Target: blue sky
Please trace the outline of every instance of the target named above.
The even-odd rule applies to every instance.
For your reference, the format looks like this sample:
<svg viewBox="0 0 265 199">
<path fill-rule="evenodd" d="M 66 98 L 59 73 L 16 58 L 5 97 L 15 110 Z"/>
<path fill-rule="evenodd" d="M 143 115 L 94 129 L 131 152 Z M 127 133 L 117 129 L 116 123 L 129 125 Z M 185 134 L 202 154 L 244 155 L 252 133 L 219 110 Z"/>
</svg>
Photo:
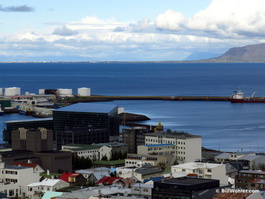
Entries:
<svg viewBox="0 0 265 199">
<path fill-rule="evenodd" d="M 182 60 L 193 54 L 205 54 L 211 56 L 225 53 L 229 48 L 261 43 L 264 43 L 265 25 L 265 7 L 264 0 L 184 0 L 115 0 L 111 1 L 103 0 L 77 0 L 73 1 L 67 0 L 47 0 L 43 1 L 27 0 L 13 0 L 5 1 L 1 0 L 0 5 L 0 25 L 1 29 L 0 36 L 0 61 L 151 61 Z"/>
</svg>

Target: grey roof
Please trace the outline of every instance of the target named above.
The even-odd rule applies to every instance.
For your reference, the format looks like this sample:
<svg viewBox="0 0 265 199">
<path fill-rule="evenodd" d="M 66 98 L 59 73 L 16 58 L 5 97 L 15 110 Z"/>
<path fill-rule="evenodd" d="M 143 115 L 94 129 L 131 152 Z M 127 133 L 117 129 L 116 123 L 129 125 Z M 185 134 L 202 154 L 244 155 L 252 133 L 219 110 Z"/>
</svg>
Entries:
<svg viewBox="0 0 265 199">
<path fill-rule="evenodd" d="M 53 111 L 55 112 L 59 111 L 72 112 L 84 112 L 101 113 L 108 113 L 112 111 L 114 109 L 118 107 L 117 105 L 106 104 L 96 103 L 78 103 L 65 107 L 60 108 L 56 110 Z"/>
<path fill-rule="evenodd" d="M 246 155 L 238 159 L 241 160 L 245 160 L 252 161 L 262 156 L 252 155 Z"/>
<path fill-rule="evenodd" d="M 264 171 L 256 170 L 242 170 L 238 172 L 243 173 L 248 173 L 257 174 L 261 174 L 265 175 L 265 172 Z"/>
<path fill-rule="evenodd" d="M 103 146 L 127 146 L 127 144 L 126 143 L 118 142 L 109 142 L 105 143 L 97 143 L 92 145 Z"/>
<path fill-rule="evenodd" d="M 163 173 L 163 170 L 156 169 L 150 168 L 139 168 L 135 170 L 135 172 L 143 175 L 148 175 L 158 173 Z"/>
<path fill-rule="evenodd" d="M 209 182 L 220 181 L 218 180 L 213 179 L 199 178 L 185 177 L 181 177 L 179 178 L 173 178 L 164 180 L 164 183 L 179 185 L 193 185 L 205 183 Z"/>
<path fill-rule="evenodd" d="M 192 138 L 200 138 L 201 136 L 191 134 L 184 132 L 175 132 L 177 131 L 173 132 L 159 131 L 158 131 L 154 133 L 149 133 L 144 135 L 149 136 L 162 136 L 170 138 L 177 138 L 181 139 Z"/>
<path fill-rule="evenodd" d="M 77 147 L 75 148 L 67 148 L 63 150 L 77 151 L 90 150 L 100 149 L 102 147 L 100 146 L 94 145 L 78 144 L 66 144 L 68 145 L 63 145 L 67 147 L 68 146 L 73 147 Z"/>
<path fill-rule="evenodd" d="M 18 170 L 25 169 L 29 169 L 29 167 L 18 166 L 12 165 L 9 165 L 5 166 L 5 169 L 11 169 Z"/>
<path fill-rule="evenodd" d="M 216 156 L 215 157 L 215 158 L 228 159 L 230 157 L 231 153 L 222 153 Z"/>
</svg>

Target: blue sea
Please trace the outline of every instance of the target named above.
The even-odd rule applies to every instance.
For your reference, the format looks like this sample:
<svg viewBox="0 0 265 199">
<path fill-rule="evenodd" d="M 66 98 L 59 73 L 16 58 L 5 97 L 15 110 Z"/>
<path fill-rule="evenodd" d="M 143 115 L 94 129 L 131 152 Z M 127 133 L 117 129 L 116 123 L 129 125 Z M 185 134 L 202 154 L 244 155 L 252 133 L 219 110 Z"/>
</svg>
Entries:
<svg viewBox="0 0 265 199">
<path fill-rule="evenodd" d="M 0 88 L 16 87 L 20 87 L 22 92 L 38 93 L 39 89 L 49 89 L 68 88 L 73 89 L 73 93 L 77 93 L 77 88 L 86 87 L 91 89 L 91 95 L 110 95 L 114 96 L 118 95 L 131 96 L 230 96 L 234 90 L 241 89 L 245 94 L 245 96 L 250 96 L 256 91 L 255 96 L 265 97 L 265 64 L 255 64 L 251 63 L 237 64 L 227 63 L 221 64 L 199 63 L 0 63 Z M 195 101 L 159 101 L 124 100 L 120 101 L 103 102 L 118 105 L 125 108 L 125 112 L 145 114 L 152 120 L 141 122 L 146 124 L 155 125 L 159 122 L 163 123 L 164 128 L 179 131 L 200 135 L 202 136 L 202 143 L 204 147 L 218 150 L 229 151 L 248 151 L 265 152 L 265 103 L 249 104 L 233 104 L 229 102 Z M 2 140 L 3 121 L 17 120 L 22 119 L 33 119 L 28 116 L 23 116 L 16 114 L 0 116 L 0 140 Z"/>
</svg>

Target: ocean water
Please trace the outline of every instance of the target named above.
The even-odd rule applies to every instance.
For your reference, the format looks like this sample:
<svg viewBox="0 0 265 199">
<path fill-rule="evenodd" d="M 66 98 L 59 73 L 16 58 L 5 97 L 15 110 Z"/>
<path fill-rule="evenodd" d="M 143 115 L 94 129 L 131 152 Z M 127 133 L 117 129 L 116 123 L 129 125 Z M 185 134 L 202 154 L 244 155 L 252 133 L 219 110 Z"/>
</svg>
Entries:
<svg viewBox="0 0 265 199">
<path fill-rule="evenodd" d="M 233 91 L 240 87 L 246 96 L 250 96 L 256 91 L 255 96 L 265 96 L 265 64 L 233 64 L 229 63 L 223 64 L 197 64 L 153 63 L 47 63 L 10 63 L 4 64 L 3 62 L 0 66 L 0 88 L 14 87 L 20 87 L 22 92 L 38 93 L 38 89 L 48 89 L 69 88 L 73 89 L 73 93 L 77 93 L 77 88 L 86 87 L 91 88 L 91 95 L 157 96 L 227 96 L 231 95 Z M 161 121 L 164 126 L 164 129 L 168 129 L 188 132 L 202 136 L 202 143 L 204 147 L 226 151 L 246 151 L 250 150 L 260 152 L 265 152 L 265 103 L 258 104 L 234 104 L 227 102 L 166 101 L 118 100 L 120 101 L 105 102 L 119 105 L 120 107 L 124 107 L 126 112 L 144 114 L 148 116 L 151 120 L 142 123 L 154 125 Z M 21 116 L 17 114 L 0 116 L 0 141 L 2 135 L 3 121 L 32 118 L 25 116 Z"/>
</svg>

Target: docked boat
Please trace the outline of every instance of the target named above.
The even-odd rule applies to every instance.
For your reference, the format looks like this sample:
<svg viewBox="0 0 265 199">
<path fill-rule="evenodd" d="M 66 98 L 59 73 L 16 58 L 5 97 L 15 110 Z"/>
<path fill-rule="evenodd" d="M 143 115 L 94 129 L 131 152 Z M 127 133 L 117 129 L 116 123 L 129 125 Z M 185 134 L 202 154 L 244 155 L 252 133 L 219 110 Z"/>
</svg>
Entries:
<svg viewBox="0 0 265 199">
<path fill-rule="evenodd" d="M 4 113 L 4 112 L 0 106 L 0 116 L 5 114 Z"/>
<path fill-rule="evenodd" d="M 233 103 L 265 103 L 265 97 L 254 97 L 255 92 L 253 93 L 251 97 L 244 97 L 244 93 L 240 90 L 236 91 L 234 91 L 232 95 L 230 97 L 230 101 Z"/>
</svg>

